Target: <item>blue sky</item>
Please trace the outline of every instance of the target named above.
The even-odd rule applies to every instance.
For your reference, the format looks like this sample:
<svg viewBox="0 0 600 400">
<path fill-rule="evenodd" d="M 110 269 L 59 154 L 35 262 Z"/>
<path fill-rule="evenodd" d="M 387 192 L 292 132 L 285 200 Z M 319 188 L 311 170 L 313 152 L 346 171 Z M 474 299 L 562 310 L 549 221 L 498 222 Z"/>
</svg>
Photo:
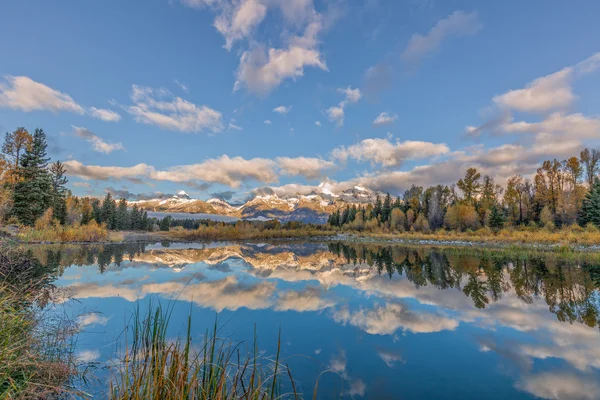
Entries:
<svg viewBox="0 0 600 400">
<path fill-rule="evenodd" d="M 308 193 L 322 182 L 334 193 L 356 185 L 397 193 L 414 184 L 454 183 L 472 165 L 502 181 L 514 173 L 530 175 L 542 159 L 574 156 L 584 147 L 597 145 L 600 129 L 597 105 L 600 100 L 599 2 L 530 1 L 526 2 L 337 0 L 173 0 L 80 2 L 67 0 L 58 2 L 36 1 L 3 1 L 0 8 L 4 36 L 0 44 L 0 130 L 41 127 L 48 133 L 51 156 L 67 163 L 72 191 L 79 195 L 103 196 L 106 190 L 126 190 L 133 194 L 172 193 L 182 189 L 200 199 L 227 192 L 237 201 L 268 186 L 279 194 Z"/>
</svg>

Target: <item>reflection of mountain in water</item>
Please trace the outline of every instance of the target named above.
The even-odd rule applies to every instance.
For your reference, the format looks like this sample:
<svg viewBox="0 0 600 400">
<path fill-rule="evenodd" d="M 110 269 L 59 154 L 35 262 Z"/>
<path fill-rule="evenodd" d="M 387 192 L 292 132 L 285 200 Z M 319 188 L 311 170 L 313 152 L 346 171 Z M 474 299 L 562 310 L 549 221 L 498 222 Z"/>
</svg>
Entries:
<svg viewBox="0 0 600 400">
<path fill-rule="evenodd" d="M 393 246 L 330 244 L 299 244 L 273 245 L 241 244 L 221 246 L 182 247 L 174 248 L 149 246 L 140 243 L 121 245 L 79 246 L 37 248 L 37 256 L 44 263 L 59 267 L 97 264 L 101 274 L 107 270 L 138 267 L 169 268 L 180 271 L 191 265 L 200 263 L 217 266 L 231 260 L 240 260 L 250 268 L 249 273 L 259 278 L 270 278 L 291 281 L 318 281 L 324 288 L 345 285 L 368 292 L 372 290 L 365 282 L 378 282 L 378 291 L 394 286 L 398 289 L 409 283 L 416 289 L 424 287 L 457 291 L 468 297 L 476 308 L 482 309 L 499 300 L 506 294 L 515 295 L 524 306 L 541 298 L 560 321 L 579 322 L 593 327 L 599 324 L 599 306 L 600 265 L 587 262 L 580 263 L 555 257 L 551 254 L 531 255 L 514 255 L 499 251 L 447 250 Z M 389 283 L 374 278 L 388 276 Z M 389 297 L 390 293 L 382 293 Z"/>
</svg>

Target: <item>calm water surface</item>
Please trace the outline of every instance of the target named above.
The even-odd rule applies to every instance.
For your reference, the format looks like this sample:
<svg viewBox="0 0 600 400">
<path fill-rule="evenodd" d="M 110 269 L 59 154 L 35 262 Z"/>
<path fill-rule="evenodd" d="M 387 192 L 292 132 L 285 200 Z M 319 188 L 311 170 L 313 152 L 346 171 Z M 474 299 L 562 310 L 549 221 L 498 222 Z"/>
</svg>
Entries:
<svg viewBox="0 0 600 400">
<path fill-rule="evenodd" d="M 426 399 L 456 398 L 463 399 L 600 399 L 599 263 L 567 261 L 548 255 L 529 256 L 461 249 L 431 249 L 349 244 L 192 244 L 149 244 L 61 247 L 36 247 L 35 252 L 45 263 L 59 265 L 58 287 L 64 287 L 74 299 L 64 305 L 70 313 L 88 313 L 79 319 L 84 328 L 77 341 L 77 358 L 93 366 L 98 381 L 91 390 L 101 397 L 109 375 L 104 363 L 114 358 L 119 335 L 137 303 L 143 309 L 150 301 L 175 299 L 170 335 L 174 337 L 182 332 L 191 306 L 194 336 L 200 338 L 219 316 L 220 336 L 251 343 L 255 323 L 260 347 L 268 355 L 275 354 L 278 330 L 282 329 L 282 353 L 294 376 L 298 388 L 310 399 L 318 374 L 328 369 L 319 382 L 319 398 Z"/>
</svg>

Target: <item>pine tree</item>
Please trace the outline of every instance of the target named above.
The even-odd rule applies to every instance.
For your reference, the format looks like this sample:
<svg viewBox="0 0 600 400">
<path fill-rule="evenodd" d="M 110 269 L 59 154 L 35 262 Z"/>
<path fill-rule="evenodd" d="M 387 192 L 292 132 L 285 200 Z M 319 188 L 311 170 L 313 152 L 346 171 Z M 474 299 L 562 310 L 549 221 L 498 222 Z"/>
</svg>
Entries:
<svg viewBox="0 0 600 400">
<path fill-rule="evenodd" d="M 106 224 L 107 229 L 115 229 L 116 204 L 110 193 L 107 193 L 104 200 L 102 204 L 101 211 L 100 210 L 102 222 Z"/>
<path fill-rule="evenodd" d="M 18 181 L 15 185 L 13 196 L 13 212 L 20 222 L 26 225 L 33 225 L 38 218 L 51 206 L 52 196 L 51 198 L 52 188 L 51 180 L 47 168 L 47 164 L 48 160 L 46 151 L 47 147 L 45 131 L 36 128 L 33 138 L 32 143 L 21 157 L 18 172 Z"/>
<path fill-rule="evenodd" d="M 130 215 L 127 208 L 127 201 L 124 199 L 120 199 L 117 206 L 115 217 L 115 230 L 128 230 L 131 226 Z"/>
<path fill-rule="evenodd" d="M 146 231 L 150 230 L 150 222 L 146 211 L 144 211 L 142 215 L 140 229 Z"/>
<path fill-rule="evenodd" d="M 489 219 L 489 227 L 495 230 L 501 229 L 504 226 L 505 220 L 504 212 L 498 206 L 494 205 L 491 207 L 491 211 Z"/>
<path fill-rule="evenodd" d="M 389 193 L 387 193 L 382 206 L 381 217 L 382 222 L 384 222 L 388 221 L 391 214 L 392 205 L 392 201 L 391 197 Z"/>
<path fill-rule="evenodd" d="M 171 217 L 169 216 L 167 216 L 160 221 L 159 228 L 162 231 L 169 231 L 171 221 Z"/>
<path fill-rule="evenodd" d="M 381 216 L 383 207 L 381 199 L 379 195 L 379 194 L 376 195 L 376 199 L 372 212 L 372 218 L 376 218 L 375 219 L 379 218 L 379 216 Z"/>
<path fill-rule="evenodd" d="M 580 223 L 585 226 L 589 223 L 591 223 L 600 228 L 600 180 L 596 179 L 590 191 L 586 195 L 585 199 L 583 201 L 580 217 Z"/>
<path fill-rule="evenodd" d="M 67 188 L 65 186 L 68 181 L 65 175 L 66 171 L 64 165 L 59 161 L 51 164 L 49 169 L 52 186 L 52 190 L 51 197 L 52 195 L 51 205 L 53 209 L 54 216 L 61 224 L 65 224 L 67 212 L 66 199 Z"/>
<path fill-rule="evenodd" d="M 130 225 L 132 230 L 140 230 L 144 229 L 142 225 L 141 219 L 142 217 L 140 212 L 136 204 L 134 204 L 131 210 L 130 217 Z"/>
</svg>

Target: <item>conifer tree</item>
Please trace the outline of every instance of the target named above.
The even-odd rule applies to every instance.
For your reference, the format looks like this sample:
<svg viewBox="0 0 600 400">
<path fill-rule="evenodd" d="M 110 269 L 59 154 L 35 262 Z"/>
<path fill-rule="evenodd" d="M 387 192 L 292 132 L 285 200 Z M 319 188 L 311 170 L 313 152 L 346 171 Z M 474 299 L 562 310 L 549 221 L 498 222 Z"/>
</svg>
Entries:
<svg viewBox="0 0 600 400">
<path fill-rule="evenodd" d="M 65 186 L 68 181 L 65 175 L 66 171 L 64 165 L 59 161 L 51 164 L 49 169 L 52 186 L 52 190 L 51 197 L 52 195 L 51 205 L 53 209 L 54 216 L 61 224 L 65 224 L 67 212 L 66 199 L 67 188 Z"/>
<path fill-rule="evenodd" d="M 107 229 L 115 229 L 116 204 L 110 193 L 107 193 L 102 204 L 101 211 L 101 217 L 102 221 L 106 224 Z"/>
<path fill-rule="evenodd" d="M 372 212 L 372 218 L 376 218 L 375 219 L 379 218 L 379 216 L 381 216 L 383 207 L 381 199 L 379 195 L 379 194 L 376 195 L 376 199 Z"/>
<path fill-rule="evenodd" d="M 491 211 L 489 219 L 489 227 L 495 230 L 501 229 L 504 226 L 505 220 L 504 212 L 498 206 L 494 205 L 491 207 Z"/>
<path fill-rule="evenodd" d="M 392 205 L 392 201 L 391 197 L 389 193 L 387 193 L 382 206 L 381 217 L 382 222 L 384 222 L 388 221 L 391 214 Z"/>
<path fill-rule="evenodd" d="M 591 223 L 600 228 L 600 180 L 596 178 L 592 187 L 590 191 L 586 195 L 585 199 L 583 201 L 580 217 L 580 223 L 585 226 L 589 223 Z"/>
<path fill-rule="evenodd" d="M 125 230 L 130 229 L 131 226 L 130 215 L 127 208 L 127 201 L 123 198 L 118 201 L 115 217 L 115 230 Z"/>
<path fill-rule="evenodd" d="M 44 131 L 40 129 L 36 129 L 32 139 L 32 143 L 21 157 L 18 172 L 18 181 L 15 185 L 13 196 L 13 212 L 20 222 L 26 225 L 33 225 L 38 218 L 52 205 L 51 200 L 52 186 L 50 177 L 47 168 L 47 164 L 48 160 L 46 151 L 47 147 L 46 138 Z"/>
</svg>

